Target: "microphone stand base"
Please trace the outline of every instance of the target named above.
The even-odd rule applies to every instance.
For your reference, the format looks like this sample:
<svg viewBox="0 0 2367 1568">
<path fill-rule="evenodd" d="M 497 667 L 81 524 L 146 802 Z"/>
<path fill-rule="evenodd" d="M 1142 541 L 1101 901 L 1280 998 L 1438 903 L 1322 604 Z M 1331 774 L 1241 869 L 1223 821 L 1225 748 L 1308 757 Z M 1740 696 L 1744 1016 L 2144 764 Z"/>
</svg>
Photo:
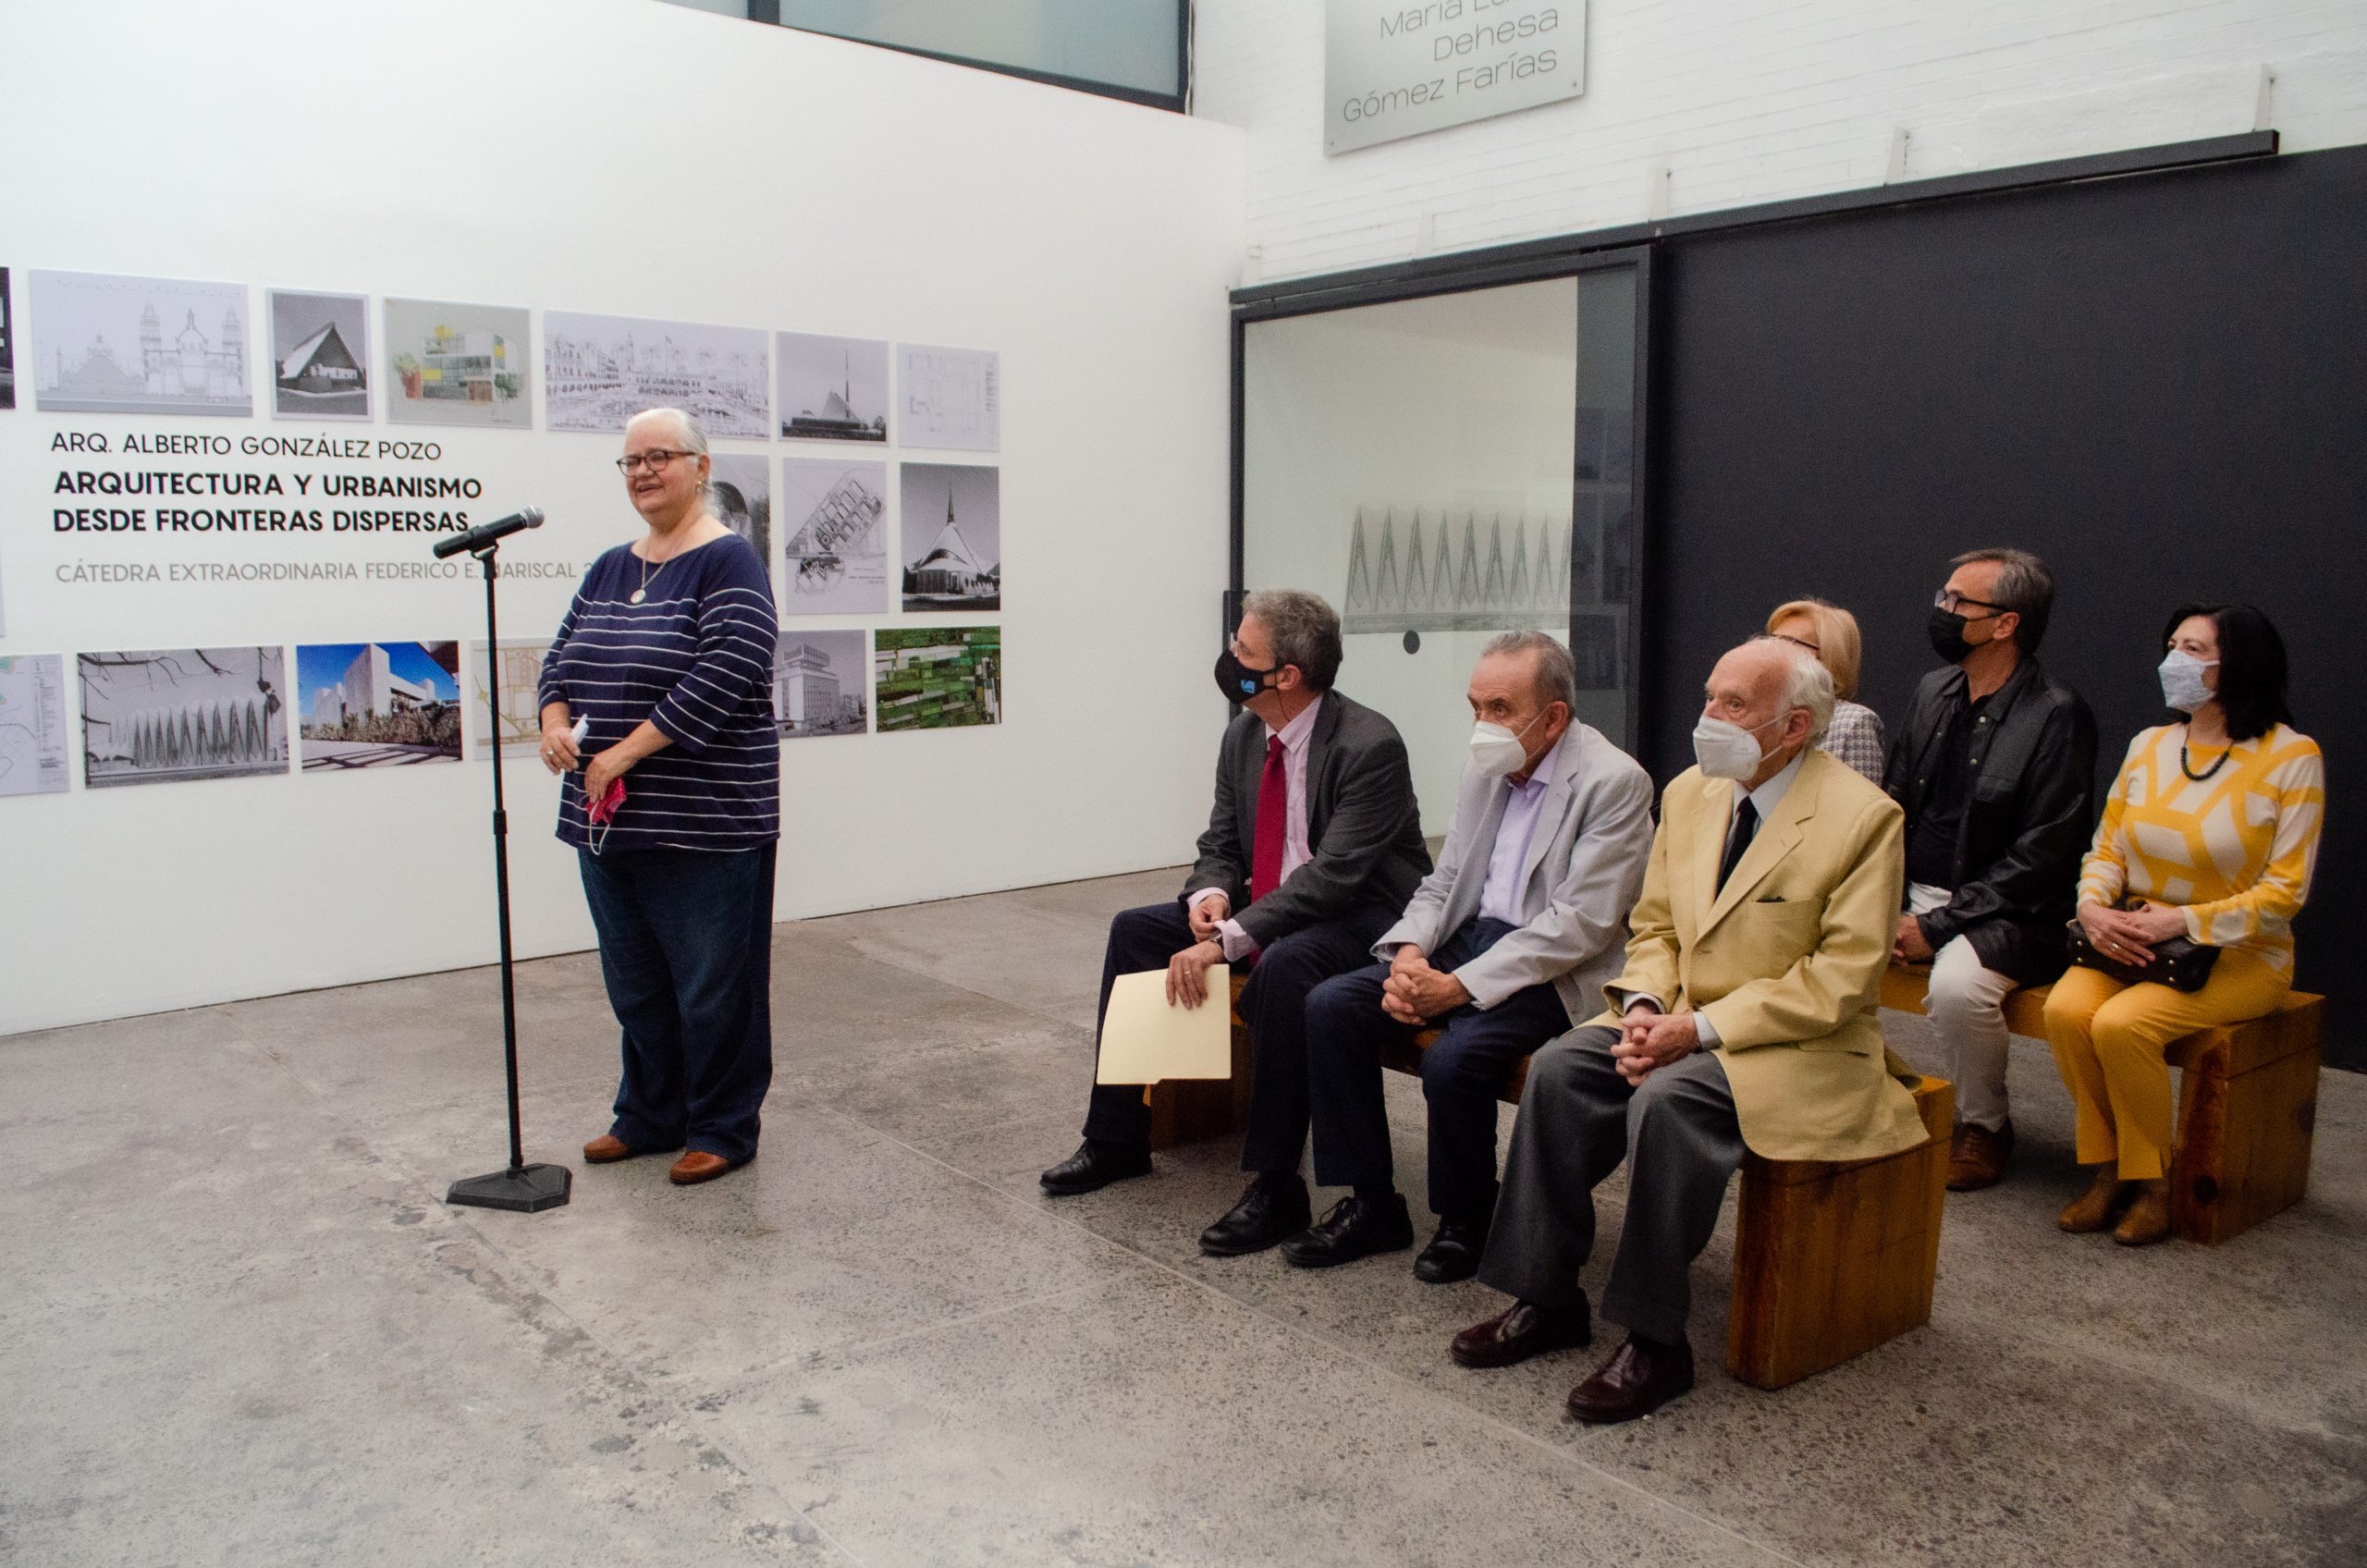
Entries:
<svg viewBox="0 0 2367 1568">
<path fill-rule="evenodd" d="M 450 1186 L 446 1201 L 448 1207 L 475 1207 L 525 1213 L 539 1212 L 570 1203 L 572 1171 L 565 1166 L 539 1163 L 458 1181 Z"/>
</svg>

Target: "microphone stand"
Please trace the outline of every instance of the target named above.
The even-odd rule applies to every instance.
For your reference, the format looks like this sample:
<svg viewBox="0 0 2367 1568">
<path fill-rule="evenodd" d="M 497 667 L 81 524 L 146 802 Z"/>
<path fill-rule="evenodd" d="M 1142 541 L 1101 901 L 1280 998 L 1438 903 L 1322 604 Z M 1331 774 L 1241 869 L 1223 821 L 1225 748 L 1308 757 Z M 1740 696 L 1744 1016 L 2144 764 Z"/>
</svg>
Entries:
<svg viewBox="0 0 2367 1568">
<path fill-rule="evenodd" d="M 562 1206 L 570 1202 L 572 1172 L 568 1167 L 546 1163 L 526 1164 L 522 1150 L 509 876 L 506 848 L 507 827 L 502 762 L 500 662 L 496 617 L 497 541 L 489 541 L 469 552 L 482 565 L 484 581 L 494 802 L 492 821 L 498 919 L 499 961 L 509 1136 L 509 1163 L 505 1170 L 455 1182 L 448 1191 L 447 1206 L 467 1206 L 531 1213 Z"/>
</svg>

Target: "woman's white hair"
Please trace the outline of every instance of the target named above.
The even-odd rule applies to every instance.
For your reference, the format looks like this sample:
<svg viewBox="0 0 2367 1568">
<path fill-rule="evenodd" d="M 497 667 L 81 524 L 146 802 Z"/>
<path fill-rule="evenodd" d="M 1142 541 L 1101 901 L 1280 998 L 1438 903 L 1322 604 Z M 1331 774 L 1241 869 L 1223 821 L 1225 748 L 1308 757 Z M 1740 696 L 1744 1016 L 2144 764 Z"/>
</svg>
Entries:
<svg viewBox="0 0 2367 1568">
<path fill-rule="evenodd" d="M 1837 698 L 1834 678 L 1817 655 L 1795 643 L 1764 635 L 1753 640 L 1773 645 L 1787 657 L 1788 669 L 1781 699 L 1782 710 L 1786 713 L 1796 707 L 1806 709 L 1812 719 L 1807 744 L 1819 744 L 1829 728 Z"/>
<path fill-rule="evenodd" d="M 632 416 L 628 421 L 626 429 L 629 434 L 634 425 L 647 420 L 666 419 L 674 424 L 678 440 L 682 449 L 696 455 L 706 456 L 709 450 L 707 437 L 696 419 L 687 410 L 673 407 L 658 407 L 644 410 Z"/>
</svg>

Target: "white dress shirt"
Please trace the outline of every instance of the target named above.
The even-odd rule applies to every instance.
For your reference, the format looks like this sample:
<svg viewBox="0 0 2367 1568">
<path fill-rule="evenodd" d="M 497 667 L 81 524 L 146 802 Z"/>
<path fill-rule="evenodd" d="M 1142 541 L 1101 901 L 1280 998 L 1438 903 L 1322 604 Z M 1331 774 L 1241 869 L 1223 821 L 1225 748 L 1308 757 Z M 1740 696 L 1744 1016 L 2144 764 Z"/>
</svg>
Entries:
<svg viewBox="0 0 2367 1568">
<path fill-rule="evenodd" d="M 1269 745 L 1277 737 L 1284 743 L 1283 763 L 1286 787 L 1285 838 L 1278 886 L 1312 857 L 1308 843 L 1306 778 L 1308 745 L 1323 700 L 1319 693 L 1316 700 L 1278 731 L 1268 726 Z M 1238 962 L 1257 951 L 1257 945 L 1234 918 L 1227 918 L 1216 927 L 1226 962 Z M 1196 910 L 1211 896 L 1223 895 L 1224 889 L 1208 887 L 1194 894 L 1187 906 Z M 1246 846 L 1254 865 L 1255 845 Z"/>
<path fill-rule="evenodd" d="M 1748 794 L 1757 816 L 1754 833 L 1763 832 L 1794 781 L 1808 751 L 1806 747 L 1783 768 Z M 1694 1014 L 1699 1048 L 1712 1049 L 1721 1042 L 1714 1026 L 1707 1016 L 1697 1010 Z M 1622 1013 L 1638 1002 L 1649 1003 L 1656 1009 L 1664 1009 L 1662 999 L 1645 992 L 1625 993 L 1620 1006 Z M 1735 803 L 1744 798 L 1739 780 L 1734 786 Z M 1730 808 L 1727 840 L 1731 840 L 1733 815 Z"/>
<path fill-rule="evenodd" d="M 1526 781 L 1504 780 L 1509 793 L 1498 824 L 1478 913 L 1483 918 L 1493 919 L 1516 927 L 1522 925 L 1523 869 L 1536 828 L 1545 793 L 1553 781 L 1560 764 L 1561 748 L 1558 743 L 1545 752 Z"/>
</svg>

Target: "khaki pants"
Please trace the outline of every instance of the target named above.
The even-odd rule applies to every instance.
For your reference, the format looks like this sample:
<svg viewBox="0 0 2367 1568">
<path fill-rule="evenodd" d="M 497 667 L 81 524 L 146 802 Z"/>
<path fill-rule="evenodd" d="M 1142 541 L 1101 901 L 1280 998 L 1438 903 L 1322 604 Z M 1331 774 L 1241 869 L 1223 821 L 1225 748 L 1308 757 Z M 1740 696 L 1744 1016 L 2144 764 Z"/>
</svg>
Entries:
<svg viewBox="0 0 2367 1568">
<path fill-rule="evenodd" d="M 2122 1180 L 2147 1180 L 2165 1175 L 2173 1146 L 2173 1099 L 2165 1050 L 2170 1043 L 2201 1028 L 2261 1017 L 2275 1010 L 2290 987 L 2290 977 L 2260 956 L 2238 949 L 2222 951 L 2203 989 L 2189 994 L 2152 983 L 2126 986 L 2097 971 L 2073 965 L 2054 986 L 2045 1008 L 2045 1029 L 2062 1076 L 2077 1109 L 2077 1159 L 2085 1165 L 2116 1159 Z"/>
</svg>

